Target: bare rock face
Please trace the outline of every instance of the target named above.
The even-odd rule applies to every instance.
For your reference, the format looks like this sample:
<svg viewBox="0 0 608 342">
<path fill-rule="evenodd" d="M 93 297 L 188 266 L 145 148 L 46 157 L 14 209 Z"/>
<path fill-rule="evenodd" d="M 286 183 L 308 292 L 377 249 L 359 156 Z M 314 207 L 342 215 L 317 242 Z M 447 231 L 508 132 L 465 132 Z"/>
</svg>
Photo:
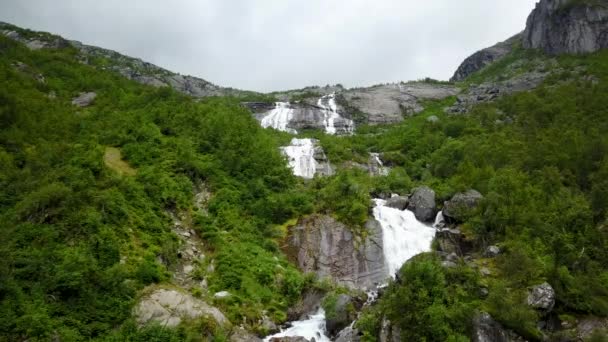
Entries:
<svg viewBox="0 0 608 342">
<path fill-rule="evenodd" d="M 514 44 L 521 40 L 521 34 L 518 34 L 505 41 L 488 48 L 479 51 L 464 60 L 450 80 L 450 81 L 455 82 L 463 81 L 470 75 L 482 69 L 488 65 L 502 58 L 511 52 L 513 49 Z"/>
<path fill-rule="evenodd" d="M 555 304 L 556 296 L 555 292 L 549 283 L 544 283 L 533 287 L 530 291 L 528 295 L 527 302 L 531 307 L 542 310 L 546 312 L 550 312 L 553 308 Z"/>
<path fill-rule="evenodd" d="M 453 86 L 428 83 L 413 82 L 411 83 L 405 83 L 381 85 L 365 88 L 357 88 L 344 91 L 341 95 L 349 107 L 355 108 L 365 114 L 367 123 L 372 125 L 394 123 L 403 121 L 404 116 L 411 115 L 421 112 L 423 108 L 420 102 L 422 100 L 437 100 L 458 94 L 460 90 Z"/>
<path fill-rule="evenodd" d="M 194 297 L 189 294 L 184 293 L 171 289 L 158 289 L 143 298 L 137 305 L 134 310 L 134 314 L 138 323 L 143 324 L 150 322 L 158 322 L 161 326 L 173 327 L 178 326 L 183 319 L 193 319 L 206 316 L 214 320 L 220 325 L 228 325 L 229 321 L 218 309 L 209 305 L 201 300 Z"/>
<path fill-rule="evenodd" d="M 424 186 L 414 189 L 413 193 L 409 199 L 408 209 L 414 212 L 415 215 L 418 220 L 424 222 L 429 222 L 433 221 L 437 213 L 437 210 L 435 200 L 435 192 L 428 187 Z"/>
<path fill-rule="evenodd" d="M 315 215 L 301 219 L 297 225 L 291 228 L 287 240 L 286 254 L 290 256 L 303 272 L 314 273 L 320 278 L 329 278 L 344 286 L 352 288 L 369 288 L 385 280 L 388 275 L 384 261 L 381 227 L 377 221 L 371 220 L 367 222 L 368 238 L 363 241 L 353 235 L 348 227 L 329 216 Z"/>
<path fill-rule="evenodd" d="M 523 35 L 523 44 L 524 48 L 541 49 L 547 53 L 554 55 L 566 53 L 575 54 L 590 53 L 608 47 L 608 4 L 604 1 L 545 0 L 541 0 L 528 18 L 526 28 Z"/>
</svg>

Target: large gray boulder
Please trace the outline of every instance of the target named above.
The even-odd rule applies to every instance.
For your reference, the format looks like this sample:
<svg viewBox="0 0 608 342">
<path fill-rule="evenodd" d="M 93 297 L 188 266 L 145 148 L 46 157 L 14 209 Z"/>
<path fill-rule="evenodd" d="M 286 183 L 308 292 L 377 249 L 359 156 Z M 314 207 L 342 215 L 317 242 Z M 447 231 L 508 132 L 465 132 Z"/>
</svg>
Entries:
<svg viewBox="0 0 608 342">
<path fill-rule="evenodd" d="M 172 289 L 157 289 L 145 296 L 135 307 L 133 312 L 137 322 L 142 325 L 152 322 L 156 322 L 163 326 L 174 327 L 180 324 L 183 319 L 195 319 L 201 317 L 208 317 L 212 319 L 219 325 L 228 325 L 229 321 L 217 308 L 213 307 L 189 294 Z"/>
<path fill-rule="evenodd" d="M 451 200 L 444 202 L 444 207 L 442 211 L 445 220 L 449 222 L 460 222 L 464 219 L 466 219 L 467 215 L 478 206 L 479 202 L 484 198 L 478 191 L 474 190 L 470 190 L 463 193 L 458 193 L 453 196 Z"/>
<path fill-rule="evenodd" d="M 385 265 L 383 251 L 382 229 L 377 221 L 373 220 L 368 221 L 366 225 L 367 237 L 363 240 L 353 235 L 350 228 L 327 215 L 314 215 L 300 219 L 296 225 L 290 228 L 286 241 L 285 252 L 303 272 L 316 274 L 318 278 L 330 279 L 345 287 L 362 289 L 371 288 L 385 280 L 389 276 Z"/>
<path fill-rule="evenodd" d="M 335 342 L 359 342 L 362 340 L 361 339 L 359 335 L 359 331 L 351 326 L 348 326 L 340 332 L 336 337 Z"/>
<path fill-rule="evenodd" d="M 551 285 L 545 282 L 545 283 L 532 287 L 529 292 L 527 299 L 527 303 L 532 307 L 546 312 L 550 312 L 553 308 L 555 304 L 556 296 L 555 292 Z"/>
<path fill-rule="evenodd" d="M 488 313 L 482 312 L 473 319 L 473 335 L 471 339 L 474 342 L 510 342 L 519 340 L 519 337 L 512 332 L 507 330 L 499 323 L 494 320 Z"/>
<path fill-rule="evenodd" d="M 409 198 L 406 196 L 394 196 L 386 200 L 386 202 L 385 206 L 400 210 L 405 210 L 407 207 L 409 203 Z"/>
<path fill-rule="evenodd" d="M 408 209 L 414 212 L 415 215 L 418 220 L 424 222 L 432 222 L 435 218 L 437 211 L 435 200 L 435 192 L 427 186 L 423 186 L 415 189 L 409 199 Z"/>
<path fill-rule="evenodd" d="M 523 44 L 524 48 L 541 49 L 547 53 L 553 55 L 566 53 L 573 54 L 590 53 L 608 47 L 608 4 L 604 1 L 545 0 L 541 0 L 528 18 L 526 28 L 523 34 Z"/>
<path fill-rule="evenodd" d="M 455 82 L 463 81 L 470 75 L 478 71 L 509 54 L 513 49 L 514 45 L 521 40 L 521 34 L 518 34 L 503 42 L 497 44 L 491 47 L 480 50 L 464 60 L 450 80 L 450 81 Z"/>
</svg>

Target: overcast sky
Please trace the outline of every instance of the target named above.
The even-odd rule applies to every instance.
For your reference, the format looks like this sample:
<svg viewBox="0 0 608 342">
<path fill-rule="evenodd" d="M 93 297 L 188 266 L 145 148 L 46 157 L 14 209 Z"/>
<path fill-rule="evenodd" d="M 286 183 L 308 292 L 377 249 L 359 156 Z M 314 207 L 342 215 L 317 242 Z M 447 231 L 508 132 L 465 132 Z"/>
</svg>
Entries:
<svg viewBox="0 0 608 342">
<path fill-rule="evenodd" d="M 310 85 L 341 84 L 349 87 L 430 77 L 448 80 L 463 59 L 477 50 L 506 39 L 524 29 L 527 17 L 537 0 L 169 0 L 0 0 L 0 20 L 36 30 L 48 31 L 92 45 L 100 46 L 143 59 L 176 72 L 198 76 L 219 85 L 259 91 L 286 90 Z"/>
</svg>

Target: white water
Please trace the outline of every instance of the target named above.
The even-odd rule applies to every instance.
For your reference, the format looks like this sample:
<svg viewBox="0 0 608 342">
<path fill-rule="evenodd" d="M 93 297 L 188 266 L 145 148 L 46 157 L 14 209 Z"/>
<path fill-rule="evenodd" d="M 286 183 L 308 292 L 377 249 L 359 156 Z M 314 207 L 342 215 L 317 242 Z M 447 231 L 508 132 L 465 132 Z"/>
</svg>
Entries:
<svg viewBox="0 0 608 342">
<path fill-rule="evenodd" d="M 326 325 L 325 320 L 325 313 L 323 309 L 319 309 L 316 314 L 312 315 L 306 320 L 291 322 L 291 327 L 281 331 L 282 332 L 269 336 L 264 339 L 264 342 L 269 342 L 271 338 L 278 337 L 293 337 L 300 336 L 310 340 L 313 338 L 318 342 L 330 342 L 330 339 L 325 334 L 325 329 Z"/>
<path fill-rule="evenodd" d="M 445 219 L 442 213 L 442 211 L 439 211 L 436 216 L 433 226 L 435 228 L 439 228 L 438 226 L 444 223 L 445 221 Z"/>
<path fill-rule="evenodd" d="M 336 120 L 342 120 L 345 124 L 345 128 L 347 133 L 352 133 L 353 131 L 354 123 L 350 120 L 341 117 L 338 113 L 337 105 L 335 99 L 335 93 L 322 97 L 318 100 L 317 105 L 318 107 L 322 108 L 322 112 L 324 116 L 323 122 L 325 127 L 325 132 L 328 134 L 336 134 L 337 132 L 335 125 Z"/>
<path fill-rule="evenodd" d="M 293 110 L 288 102 L 275 102 L 275 108 L 268 113 L 261 121 L 262 127 L 266 128 L 270 127 L 278 130 L 288 132 L 294 134 L 298 134 L 295 130 L 287 127 L 289 123 L 293 117 Z"/>
<path fill-rule="evenodd" d="M 386 201 L 379 199 L 375 199 L 375 205 L 373 212 L 374 217 L 380 222 L 383 233 L 383 248 L 385 259 L 389 273 L 393 277 L 403 264 L 408 260 L 418 254 L 430 251 L 432 241 L 435 235 L 436 230 L 416 220 L 414 213 L 408 210 L 403 211 L 385 206 Z"/>
<path fill-rule="evenodd" d="M 281 148 L 283 152 L 288 158 L 289 164 L 293 171 L 294 175 L 308 179 L 314 178 L 317 166 L 317 162 L 314 158 L 314 145 L 311 139 L 299 139 L 295 138 L 291 140 L 290 145 Z"/>
</svg>

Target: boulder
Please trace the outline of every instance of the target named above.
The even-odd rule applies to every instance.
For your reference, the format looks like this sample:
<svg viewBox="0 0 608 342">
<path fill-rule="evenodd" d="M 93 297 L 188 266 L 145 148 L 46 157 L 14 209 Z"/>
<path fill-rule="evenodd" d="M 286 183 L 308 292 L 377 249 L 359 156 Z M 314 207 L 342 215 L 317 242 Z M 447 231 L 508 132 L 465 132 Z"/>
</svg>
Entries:
<svg viewBox="0 0 608 342">
<path fill-rule="evenodd" d="M 478 191 L 474 190 L 470 190 L 464 193 L 459 193 L 453 196 L 451 200 L 444 202 L 444 207 L 442 212 L 445 220 L 448 222 L 461 222 L 466 218 L 469 213 L 477 207 L 480 201 L 483 197 Z"/>
<path fill-rule="evenodd" d="M 173 289 L 158 289 L 143 297 L 134 309 L 134 315 L 138 323 L 143 325 L 152 322 L 156 322 L 163 326 L 171 327 L 175 327 L 184 319 L 193 319 L 201 317 L 208 317 L 212 319 L 219 325 L 228 325 L 229 321 L 217 308 L 213 307 L 189 294 L 183 293 Z"/>
<path fill-rule="evenodd" d="M 294 337 L 274 337 L 270 339 L 270 342 L 312 342 L 305 338 L 300 336 L 296 336 Z"/>
<path fill-rule="evenodd" d="M 515 341 L 520 339 L 517 335 L 503 328 L 501 324 L 495 321 L 488 313 L 482 312 L 473 319 L 473 334 L 471 340 L 474 342 L 506 342 Z"/>
<path fill-rule="evenodd" d="M 307 290 L 303 295 L 299 301 L 295 304 L 290 306 L 287 311 L 287 321 L 296 321 L 303 320 L 307 319 L 309 313 L 313 312 L 317 312 L 321 305 L 321 301 L 326 294 L 317 290 Z"/>
<path fill-rule="evenodd" d="M 296 225 L 290 228 L 283 249 L 287 256 L 305 273 L 315 273 L 319 279 L 330 279 L 343 286 L 351 288 L 364 289 L 371 288 L 385 280 L 389 275 L 384 261 L 382 231 L 380 224 L 375 220 L 369 220 L 365 227 L 367 234 L 364 240 L 354 235 L 349 227 L 326 215 L 313 215 L 308 217 L 301 218 Z"/>
<path fill-rule="evenodd" d="M 229 341 L 232 342 L 262 342 L 263 340 L 252 334 L 248 332 L 248 331 L 241 327 L 238 327 L 240 328 L 235 329 L 230 336 Z"/>
<path fill-rule="evenodd" d="M 528 305 L 536 309 L 539 309 L 546 312 L 550 312 L 553 308 L 555 304 L 556 296 L 555 292 L 551 285 L 545 282 L 545 283 L 532 287 L 529 292 L 527 300 Z"/>
<path fill-rule="evenodd" d="M 437 250 L 444 253 L 449 254 L 454 253 L 460 256 L 464 255 L 469 252 L 472 248 L 471 243 L 464 239 L 463 235 L 459 229 L 452 229 L 446 228 L 444 229 L 438 229 L 435 238 L 438 246 Z"/>
<path fill-rule="evenodd" d="M 435 218 L 437 212 L 435 200 L 435 192 L 428 187 L 424 186 L 415 189 L 409 199 L 408 209 L 414 212 L 415 215 L 418 220 L 424 222 L 432 222 Z"/>
<path fill-rule="evenodd" d="M 492 245 L 487 248 L 484 254 L 484 256 L 491 258 L 498 256 L 501 252 L 500 248 L 498 246 Z"/>
<path fill-rule="evenodd" d="M 348 326 L 339 333 L 336 337 L 335 342 L 360 342 L 361 340 L 360 336 L 359 335 L 359 331 L 351 326 Z"/>
<path fill-rule="evenodd" d="M 395 196 L 390 198 L 386 201 L 386 202 L 385 206 L 393 208 L 400 210 L 405 210 L 407 207 L 409 203 L 409 198 L 406 196 Z"/>
<path fill-rule="evenodd" d="M 328 310 L 326 308 L 326 329 L 330 336 L 333 336 L 345 328 L 356 318 L 353 310 L 354 306 L 353 299 L 351 296 L 344 294 L 340 294 L 337 298 L 333 307 Z"/>
<path fill-rule="evenodd" d="M 97 94 L 93 92 L 84 92 L 86 93 L 81 93 L 76 97 L 72 99 L 72 104 L 77 106 L 80 107 L 86 107 L 92 104 L 95 99 L 97 96 Z"/>
<path fill-rule="evenodd" d="M 608 47 L 608 7 L 604 1 L 543 0 L 542 0 L 541 0 L 528 18 L 526 28 L 523 34 L 523 48 L 540 49 L 549 54 L 555 55 L 560 54 L 575 54 L 590 53 Z"/>
</svg>

